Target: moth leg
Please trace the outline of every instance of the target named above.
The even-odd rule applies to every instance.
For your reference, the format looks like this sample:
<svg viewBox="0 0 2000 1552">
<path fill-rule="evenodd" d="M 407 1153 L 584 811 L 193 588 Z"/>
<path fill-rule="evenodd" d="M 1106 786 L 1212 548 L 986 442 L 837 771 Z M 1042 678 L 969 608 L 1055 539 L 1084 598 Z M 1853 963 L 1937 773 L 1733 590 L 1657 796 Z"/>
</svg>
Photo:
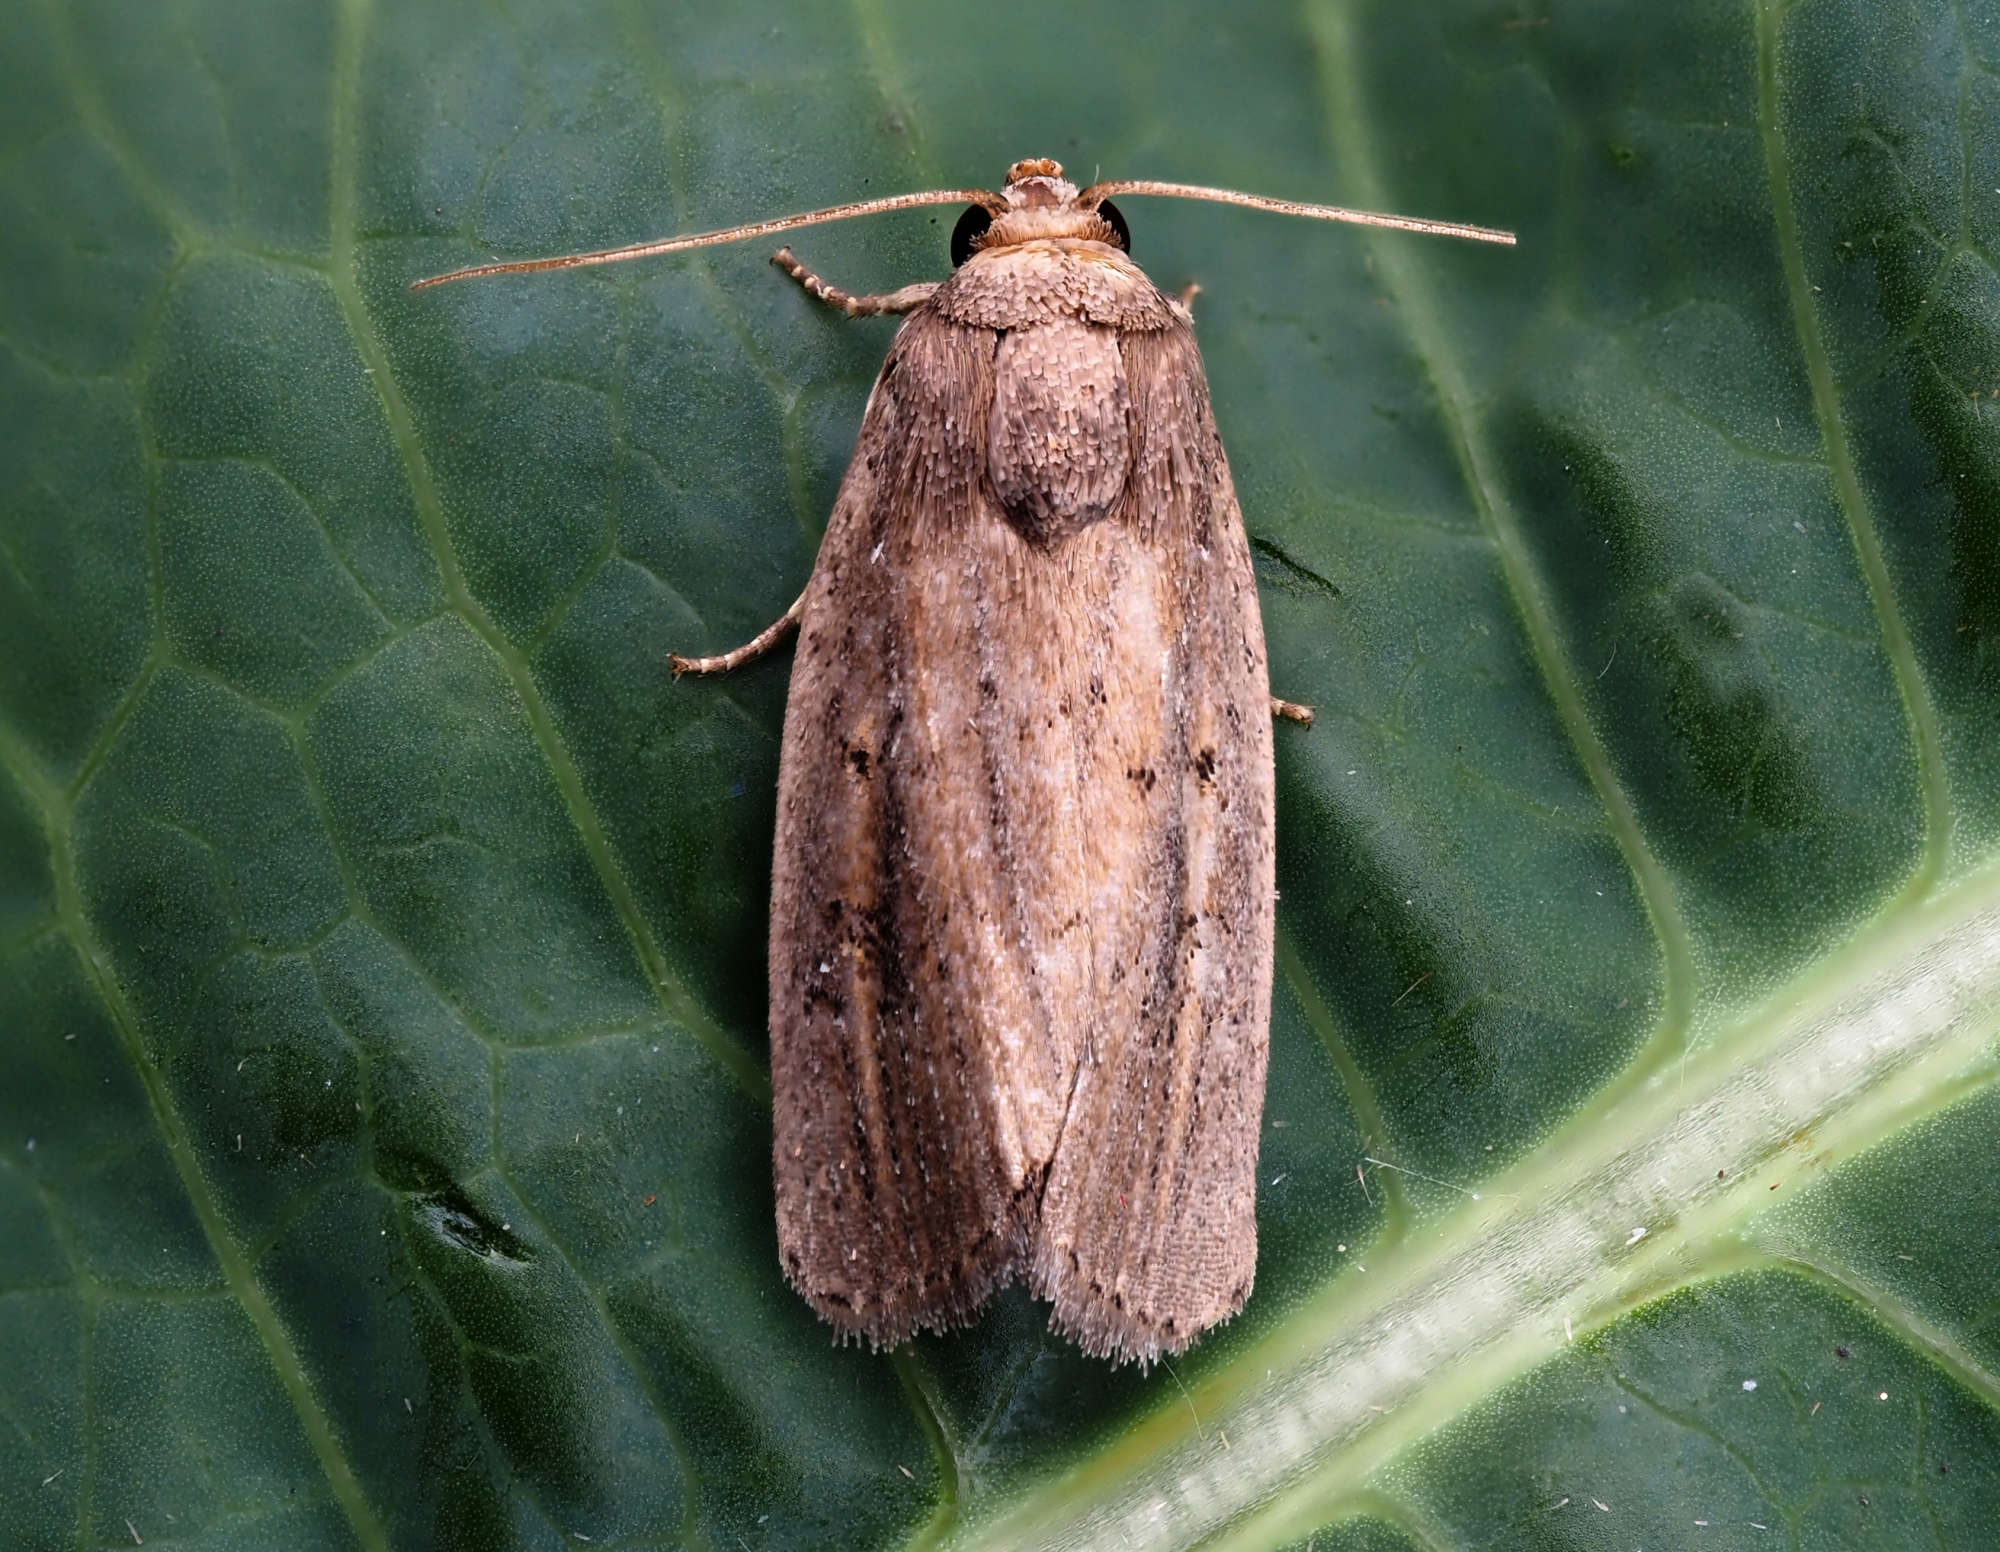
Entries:
<svg viewBox="0 0 2000 1552">
<path fill-rule="evenodd" d="M 1270 696 L 1270 711 L 1273 716 L 1293 721 L 1309 727 L 1314 719 L 1314 713 L 1311 707 Z"/>
<path fill-rule="evenodd" d="M 918 282 L 883 295 L 860 296 L 845 292 L 822 279 L 794 256 L 789 248 L 781 248 L 772 257 L 772 262 L 793 278 L 814 298 L 852 317 L 907 313 L 928 300 L 938 288 L 938 282 Z"/>
<path fill-rule="evenodd" d="M 1197 282 L 1190 281 L 1177 295 L 1175 300 L 1181 310 L 1191 319 L 1195 300 L 1204 288 Z"/>
<path fill-rule="evenodd" d="M 797 627 L 805 598 L 803 592 L 780 618 L 747 643 L 722 654 L 693 658 L 670 653 L 669 662 L 676 679 L 684 673 L 708 674 L 729 671 L 766 653 L 779 644 Z"/>
</svg>

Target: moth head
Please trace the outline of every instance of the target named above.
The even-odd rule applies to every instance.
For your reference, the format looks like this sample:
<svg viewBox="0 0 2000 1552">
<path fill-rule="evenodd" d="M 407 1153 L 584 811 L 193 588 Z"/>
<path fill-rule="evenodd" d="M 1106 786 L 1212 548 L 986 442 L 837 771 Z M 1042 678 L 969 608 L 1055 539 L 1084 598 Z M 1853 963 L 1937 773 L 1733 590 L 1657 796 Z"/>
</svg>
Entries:
<svg viewBox="0 0 2000 1552">
<path fill-rule="evenodd" d="M 954 268 L 965 263 L 974 253 L 1013 246 L 1036 239 L 1064 238 L 1095 242 L 1129 252 L 1129 232 L 1122 214 L 1106 201 L 1082 199 L 1076 186 L 1064 178 L 1062 166 L 1052 159 L 1029 159 L 1015 162 L 1008 170 L 1001 192 L 985 196 L 967 208 L 954 228 L 950 250 Z"/>
</svg>

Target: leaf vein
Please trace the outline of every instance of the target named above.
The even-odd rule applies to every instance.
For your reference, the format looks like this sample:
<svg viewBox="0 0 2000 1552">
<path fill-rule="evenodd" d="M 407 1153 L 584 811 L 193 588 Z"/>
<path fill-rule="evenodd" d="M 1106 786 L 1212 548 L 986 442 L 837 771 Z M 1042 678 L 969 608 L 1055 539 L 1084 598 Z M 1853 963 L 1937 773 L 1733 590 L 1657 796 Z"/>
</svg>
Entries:
<svg viewBox="0 0 2000 1552">
<path fill-rule="evenodd" d="M 1780 116 L 1779 83 L 1781 6 L 1773 0 L 1758 0 L 1756 12 L 1758 121 L 1768 175 L 1775 238 L 1795 328 L 1839 506 L 1842 510 L 1881 632 L 1883 646 L 1905 708 L 1925 818 L 1925 841 L 1922 854 L 1905 887 L 1906 900 L 1928 895 L 1942 876 L 1949 854 L 1954 813 L 1937 712 L 1898 599 L 1869 501 L 1860 483 L 1822 330 L 1815 309 L 1791 194 L 1789 153 Z"/>
<path fill-rule="evenodd" d="M 1650 1045 L 1657 1051 L 1680 1046 L 1696 1003 L 1696 970 L 1690 937 L 1673 881 L 1652 850 L 1568 660 L 1551 603 L 1491 462 L 1469 389 L 1459 372 L 1434 301 L 1408 258 L 1408 239 L 1369 233 L 1379 270 L 1406 321 L 1414 354 L 1431 377 L 1443 427 L 1452 441 L 1465 487 L 1494 543 L 1501 572 L 1553 710 L 1589 784 L 1605 808 L 1611 833 L 1633 877 L 1661 948 L 1663 986 L 1660 1018 Z M 1347 73 L 1361 52 L 1349 45 L 1345 13 L 1334 0 L 1304 0 L 1333 144 L 1364 205 L 1386 206 L 1377 169 L 1380 159 L 1369 135 L 1357 85 Z"/>
</svg>

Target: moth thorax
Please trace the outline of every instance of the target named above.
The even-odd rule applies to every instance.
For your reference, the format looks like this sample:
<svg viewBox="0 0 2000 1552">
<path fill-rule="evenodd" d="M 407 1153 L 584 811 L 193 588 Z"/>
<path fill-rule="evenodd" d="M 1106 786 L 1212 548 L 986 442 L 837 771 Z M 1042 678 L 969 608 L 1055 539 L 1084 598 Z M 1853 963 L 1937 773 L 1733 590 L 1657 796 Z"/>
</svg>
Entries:
<svg viewBox="0 0 2000 1552">
<path fill-rule="evenodd" d="M 976 244 L 977 250 L 984 251 L 1017 245 L 1039 239 L 1076 239 L 1117 246 L 1115 229 L 1096 212 L 1078 210 L 1074 206 L 1010 211 L 995 218 Z"/>
<path fill-rule="evenodd" d="M 1131 396 L 1117 332 L 1071 317 L 1004 332 L 994 355 L 994 395 L 987 431 L 987 476 L 1009 522 L 1031 544 L 1048 545 L 1108 517 L 1123 492 L 1130 471 L 1132 448 L 1128 418 Z"/>
</svg>

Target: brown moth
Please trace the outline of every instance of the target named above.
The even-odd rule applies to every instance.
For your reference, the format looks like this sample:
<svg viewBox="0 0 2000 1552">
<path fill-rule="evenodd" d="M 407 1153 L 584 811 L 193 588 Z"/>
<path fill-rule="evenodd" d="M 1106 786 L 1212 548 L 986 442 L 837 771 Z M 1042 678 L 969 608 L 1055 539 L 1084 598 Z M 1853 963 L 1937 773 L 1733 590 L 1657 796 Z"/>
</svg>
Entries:
<svg viewBox="0 0 2000 1552">
<path fill-rule="evenodd" d="M 877 297 L 845 294 L 781 249 L 775 260 L 814 297 L 852 316 L 902 314 L 805 592 L 776 624 L 735 652 L 672 662 L 676 673 L 724 671 L 799 633 L 782 743 L 768 961 L 778 1237 L 784 1273 L 825 1320 L 880 1347 L 967 1321 L 995 1289 L 1024 1277 L 1086 1353 L 1146 1363 L 1176 1352 L 1243 1306 L 1256 1267 L 1255 1174 L 1267 1058 L 1275 902 L 1272 714 L 1311 715 L 1270 695 L 1255 573 L 1184 297 L 1168 297 L 1134 264 L 1114 193 L 1179 195 L 1498 242 L 1506 233 L 1170 184 L 1114 181 L 1078 191 L 1052 160 L 1012 166 L 1001 189 L 909 194 L 605 252 L 485 266 L 427 280 L 616 261 L 900 207 L 969 202 L 952 238 L 953 275 Z"/>
</svg>

